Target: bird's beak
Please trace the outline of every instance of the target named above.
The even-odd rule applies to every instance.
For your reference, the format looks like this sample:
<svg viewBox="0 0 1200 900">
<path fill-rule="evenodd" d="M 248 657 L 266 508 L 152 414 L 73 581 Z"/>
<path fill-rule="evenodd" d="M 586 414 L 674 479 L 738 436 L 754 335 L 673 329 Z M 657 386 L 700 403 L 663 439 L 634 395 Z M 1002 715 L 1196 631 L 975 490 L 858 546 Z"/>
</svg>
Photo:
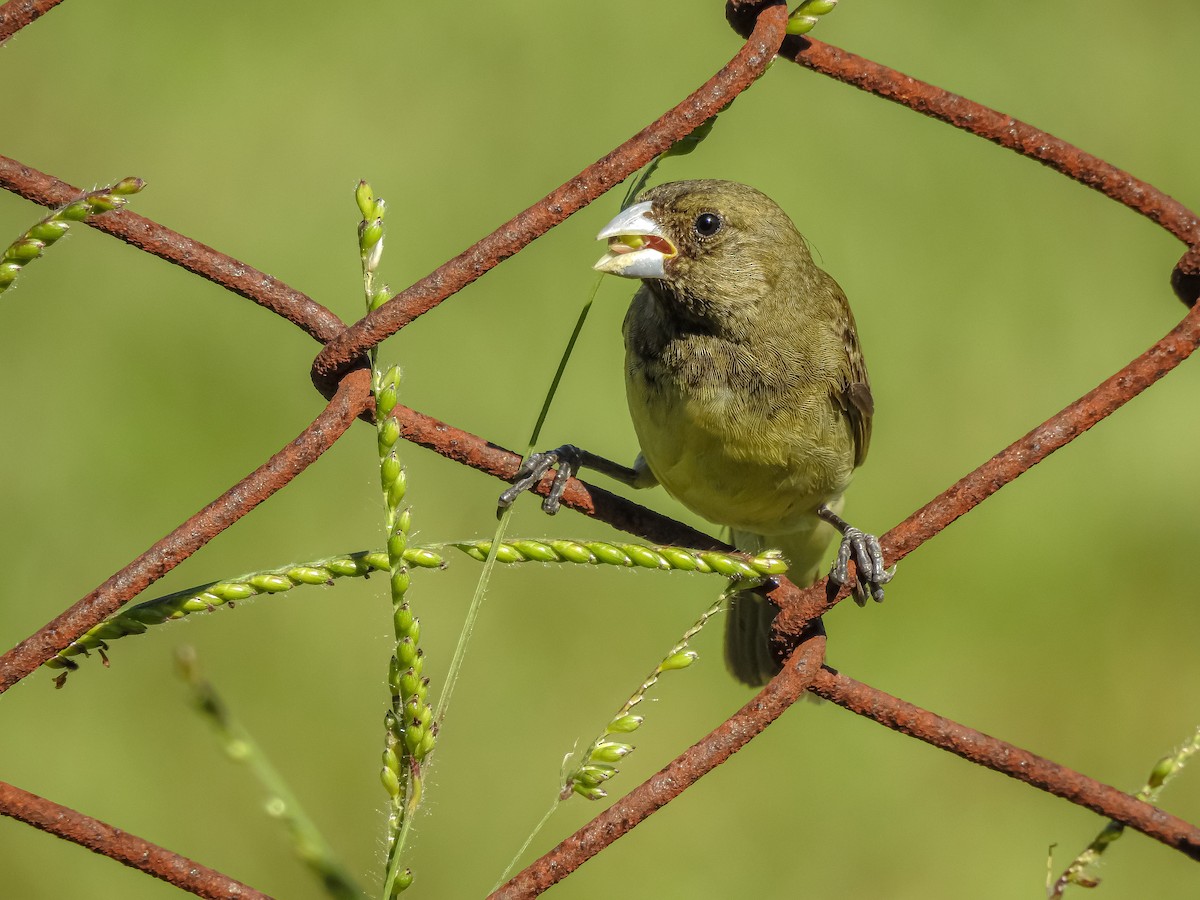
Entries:
<svg viewBox="0 0 1200 900">
<path fill-rule="evenodd" d="M 598 271 L 630 278 L 665 278 L 664 263 L 677 254 L 677 249 L 666 236 L 652 214 L 652 201 L 633 204 L 621 212 L 598 233 L 597 240 L 608 239 L 609 251 L 592 267 Z"/>
</svg>

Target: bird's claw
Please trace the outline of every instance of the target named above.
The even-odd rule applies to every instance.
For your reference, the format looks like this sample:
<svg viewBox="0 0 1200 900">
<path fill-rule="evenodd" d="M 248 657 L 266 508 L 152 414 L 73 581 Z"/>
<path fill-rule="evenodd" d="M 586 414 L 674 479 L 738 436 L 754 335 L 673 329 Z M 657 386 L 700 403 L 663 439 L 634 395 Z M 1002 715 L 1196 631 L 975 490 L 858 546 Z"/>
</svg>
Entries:
<svg viewBox="0 0 1200 900">
<path fill-rule="evenodd" d="M 582 460 L 582 451 L 573 445 L 564 445 L 553 450 L 535 453 L 526 458 L 517 472 L 512 486 L 504 491 L 498 499 L 498 516 L 511 505 L 519 495 L 535 487 L 552 467 L 558 466 L 554 479 L 542 503 L 542 510 L 551 515 L 557 513 L 567 482 L 580 468 Z"/>
<path fill-rule="evenodd" d="M 840 588 L 850 582 L 848 564 L 852 557 L 855 561 L 856 575 L 852 590 L 855 601 L 859 606 L 864 606 L 868 596 L 880 603 L 884 598 L 883 586 L 893 579 L 896 568 L 886 569 L 878 538 L 848 525 L 843 531 L 843 535 L 836 560 L 829 574 L 830 583 Z"/>
</svg>

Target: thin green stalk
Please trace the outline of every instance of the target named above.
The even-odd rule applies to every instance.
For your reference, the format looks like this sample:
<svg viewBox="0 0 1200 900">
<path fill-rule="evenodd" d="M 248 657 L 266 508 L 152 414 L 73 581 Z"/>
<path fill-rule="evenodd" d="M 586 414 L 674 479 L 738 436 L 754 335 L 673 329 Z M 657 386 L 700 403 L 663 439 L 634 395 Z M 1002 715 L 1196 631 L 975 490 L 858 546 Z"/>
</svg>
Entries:
<svg viewBox="0 0 1200 900">
<path fill-rule="evenodd" d="M 608 796 L 602 785 L 618 773 L 615 764 L 634 751 L 634 746 L 626 742 L 626 738 L 641 727 L 645 717 L 633 713 L 665 673 L 690 667 L 699 655 L 688 647 L 691 639 L 696 636 L 713 616 L 722 609 L 731 593 L 744 590 L 748 586 L 743 582 L 734 582 L 721 595 L 682 636 L 655 668 L 612 717 L 604 730 L 581 755 L 579 764 L 565 773 L 559 800 L 566 800 L 573 792 L 593 801 Z"/>
<path fill-rule="evenodd" d="M 384 501 L 395 647 L 387 672 L 392 701 L 385 717 L 385 742 L 381 780 L 389 796 L 387 868 L 384 883 L 384 898 L 393 898 L 412 884 L 412 870 L 401 870 L 404 847 L 423 794 L 425 765 L 434 748 L 438 729 L 428 697 L 430 682 L 423 674 L 424 654 L 419 645 L 420 627 L 407 599 L 410 580 L 407 559 L 412 512 L 406 504 L 407 480 L 397 449 L 400 439 L 399 425 L 391 414 L 397 404 L 401 375 L 399 367 L 381 371 L 376 347 L 370 351 L 381 487 Z M 366 181 L 360 181 L 355 197 L 363 217 L 358 230 L 365 300 L 368 312 L 377 308 L 388 299 L 389 289 L 376 281 L 383 248 L 385 201 L 376 197 Z"/>
<path fill-rule="evenodd" d="M 439 723 L 443 721 L 450 697 L 458 680 L 468 644 L 474 629 L 496 561 L 496 553 L 505 535 L 511 512 L 510 506 L 500 517 L 494 532 L 490 551 L 476 586 L 451 662 L 445 690 L 438 705 L 435 721 Z M 603 277 L 597 275 L 565 347 L 531 433 L 525 453 L 526 457 L 536 449 L 541 437 L 541 432 L 572 354 L 588 317 Z M 664 157 L 689 154 L 711 132 L 716 116 L 701 124 L 697 129 L 650 162 L 638 178 L 631 183 L 621 204 L 623 210 L 643 188 Z"/>
<path fill-rule="evenodd" d="M 444 719 L 452 693 L 458 682 L 468 646 L 481 611 L 483 599 L 495 565 L 497 553 L 502 544 L 513 511 L 511 505 L 501 514 L 492 538 L 491 544 L 471 600 L 449 667 L 445 687 L 437 706 L 433 720 L 440 724 Z M 581 311 L 563 352 L 531 434 L 525 454 L 527 456 L 532 452 L 540 439 L 540 434 L 568 363 L 588 316 L 600 283 L 598 276 Z"/>
<path fill-rule="evenodd" d="M 1074 884 L 1083 887 L 1097 887 L 1100 883 L 1100 878 L 1088 873 L 1089 869 L 1099 863 L 1101 855 L 1124 833 L 1125 827 L 1123 823 L 1110 821 L 1088 845 L 1054 881 L 1052 871 L 1048 871 L 1047 884 L 1047 895 L 1050 900 L 1057 900 L 1063 896 L 1068 886 Z M 1180 748 L 1170 755 L 1164 757 L 1155 764 L 1145 784 L 1134 796 L 1138 799 L 1150 803 L 1156 802 L 1159 795 L 1168 782 L 1180 773 L 1191 757 L 1200 751 L 1200 727 Z"/>
<path fill-rule="evenodd" d="M 126 636 L 145 633 L 151 627 L 186 617 L 197 612 L 210 612 L 222 607 L 234 608 L 237 603 L 258 596 L 284 593 L 296 587 L 317 585 L 326 586 L 343 577 L 365 577 L 376 571 L 387 570 L 389 566 L 386 551 L 363 551 L 254 572 L 181 590 L 129 607 L 90 629 L 43 664 L 46 668 L 65 670 L 56 679 L 57 686 L 62 688 L 69 673 L 80 667 L 74 656 L 89 656 L 94 651 L 107 666 L 109 642 Z M 445 565 L 440 555 L 427 548 L 412 547 L 406 551 L 405 560 L 410 566 L 436 568 Z"/>
<path fill-rule="evenodd" d="M 11 287 L 24 267 L 42 256 L 45 249 L 66 235 L 72 223 L 84 221 L 90 217 L 123 207 L 127 202 L 127 196 L 140 192 L 146 184 L 141 178 L 128 177 L 116 183 L 88 193 L 57 210 L 40 220 L 0 253 L 0 294 Z"/>
<path fill-rule="evenodd" d="M 177 671 L 191 691 L 196 709 L 204 716 L 219 738 L 229 758 L 248 767 L 267 793 L 266 811 L 285 824 L 296 854 L 319 879 L 327 893 L 338 900 L 365 900 L 366 896 L 305 811 L 285 780 L 250 734 L 232 714 L 212 684 L 201 676 L 194 648 L 184 647 L 176 653 Z"/>
<path fill-rule="evenodd" d="M 366 577 L 378 571 L 390 571 L 391 565 L 387 550 L 373 550 L 344 554 L 262 570 L 188 588 L 136 604 L 99 623 L 44 663 L 45 668 L 62 671 L 55 681 L 62 688 L 68 674 L 79 668 L 78 656 L 90 657 L 93 652 L 107 665 L 111 642 L 125 636 L 142 634 L 159 625 L 222 608 L 233 608 L 246 599 L 279 595 L 303 586 L 329 586 L 342 577 Z M 495 546 L 495 563 L 507 565 L 529 562 L 619 566 L 722 574 L 729 577 L 750 579 L 783 573 L 784 561 L 768 553 L 753 557 L 738 553 L 725 554 L 712 551 L 695 551 L 677 547 L 561 539 L 516 539 L 497 542 L 489 540 L 408 546 L 402 554 L 406 568 L 444 568 L 443 550 L 454 548 L 480 562 L 486 561 Z"/>
<path fill-rule="evenodd" d="M 512 539 L 496 544 L 490 540 L 429 545 L 418 549 L 428 552 L 453 547 L 479 561 L 485 561 L 495 546 L 497 563 L 506 564 L 529 562 L 583 564 L 709 573 L 715 573 L 741 582 L 754 582 L 786 573 L 787 565 L 779 551 L 769 550 L 754 556 L 736 551 L 727 553 L 716 551 L 692 550 L 679 547 L 593 540 L 577 541 L 566 539 Z M 748 589 L 748 585 L 742 583 L 740 590 Z"/>
<path fill-rule="evenodd" d="M 624 739 L 643 725 L 644 717 L 633 714 L 665 672 L 688 668 L 699 656 L 688 648 L 689 642 L 722 607 L 732 592 L 748 589 L 745 581 L 734 581 L 721 595 L 681 637 L 664 658 L 611 718 L 604 730 L 579 757 L 579 763 L 569 768 L 564 764 L 561 789 L 547 811 L 529 834 L 498 880 L 497 885 L 505 881 L 530 845 L 560 805 L 574 793 L 592 800 L 603 799 L 607 794 L 602 785 L 619 773 L 615 764 L 636 749 Z"/>
<path fill-rule="evenodd" d="M 559 387 L 567 366 L 589 314 L 603 277 L 598 275 L 586 300 L 578 316 L 574 327 L 562 354 L 557 368 L 553 377 L 529 440 L 529 444 L 526 455 L 533 451 L 540 440 L 541 431 Z"/>
<path fill-rule="evenodd" d="M 509 877 L 511 873 L 537 836 L 544 828 L 563 801 L 561 797 L 556 797 L 542 817 L 529 834 L 526 839 L 496 881 L 489 893 L 494 893 Z"/>
<path fill-rule="evenodd" d="M 482 605 L 484 594 L 497 560 L 497 556 L 511 517 L 512 507 L 508 507 L 500 517 L 490 547 L 484 559 L 484 564 L 477 582 L 450 662 L 444 689 L 435 710 L 434 720 L 440 727 L 444 720 L 447 712 L 449 701 L 460 678 L 468 644 L 475 628 Z"/>
</svg>

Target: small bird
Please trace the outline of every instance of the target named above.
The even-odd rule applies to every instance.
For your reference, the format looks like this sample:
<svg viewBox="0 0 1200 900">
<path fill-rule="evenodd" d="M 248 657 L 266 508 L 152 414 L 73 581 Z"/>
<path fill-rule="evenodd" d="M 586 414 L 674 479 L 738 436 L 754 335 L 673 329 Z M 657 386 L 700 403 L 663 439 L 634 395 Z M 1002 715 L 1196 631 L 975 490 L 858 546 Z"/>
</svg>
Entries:
<svg viewBox="0 0 1200 900">
<path fill-rule="evenodd" d="M 623 323 L 627 401 L 641 451 L 631 469 L 569 445 L 530 456 L 499 503 L 504 508 L 557 464 L 555 488 L 542 507 L 555 513 L 567 478 L 581 467 L 594 468 L 637 488 L 660 484 L 693 513 L 730 528 L 732 543 L 743 551 L 782 550 L 793 581 L 802 587 L 816 582 L 830 541 L 840 532 L 841 543 L 829 577 L 834 586 L 847 583 L 850 557 L 856 562 L 855 600 L 883 600 L 883 585 L 892 580 L 876 538 L 849 525 L 839 514 L 854 471 L 865 459 L 871 436 L 873 400 L 852 314 L 840 286 L 814 263 L 805 240 L 781 207 L 754 188 L 727 181 L 697 180 L 667 183 L 646 191 L 599 232 L 609 250 L 595 266 L 598 271 L 642 280 Z M 726 626 L 726 661 L 733 675 L 750 686 L 762 685 L 780 670 L 768 640 L 776 608 L 756 592 L 735 594 Z"/>
</svg>

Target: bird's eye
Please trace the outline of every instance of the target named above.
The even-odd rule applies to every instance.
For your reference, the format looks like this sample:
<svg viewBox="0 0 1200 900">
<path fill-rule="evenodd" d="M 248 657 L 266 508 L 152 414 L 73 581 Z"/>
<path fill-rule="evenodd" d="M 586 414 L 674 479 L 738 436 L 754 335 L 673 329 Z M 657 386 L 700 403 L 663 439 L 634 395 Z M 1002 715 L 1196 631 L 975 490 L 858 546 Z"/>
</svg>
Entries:
<svg viewBox="0 0 1200 900">
<path fill-rule="evenodd" d="M 721 229 L 723 222 L 720 216 L 714 213 L 706 212 L 697 216 L 694 222 L 695 231 L 702 237 L 710 237 L 714 235 Z"/>
</svg>

